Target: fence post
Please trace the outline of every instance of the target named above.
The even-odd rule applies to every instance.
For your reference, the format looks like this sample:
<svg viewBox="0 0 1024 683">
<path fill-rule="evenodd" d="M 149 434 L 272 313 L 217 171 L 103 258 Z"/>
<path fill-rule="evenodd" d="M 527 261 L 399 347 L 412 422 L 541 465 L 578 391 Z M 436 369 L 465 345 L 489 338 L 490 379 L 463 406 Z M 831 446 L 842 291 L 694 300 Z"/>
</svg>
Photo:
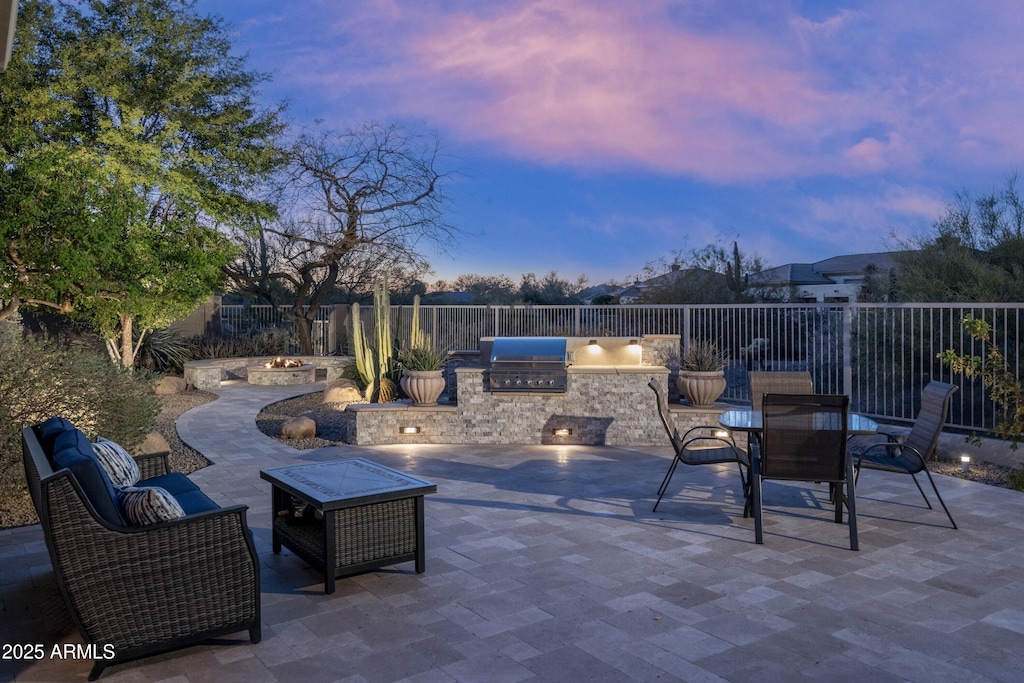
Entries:
<svg viewBox="0 0 1024 683">
<path fill-rule="evenodd" d="M 689 350 L 691 335 L 691 325 L 690 308 L 687 304 L 682 307 L 682 336 L 683 352 L 684 354 Z"/>
<path fill-rule="evenodd" d="M 843 393 L 853 398 L 852 393 L 852 305 L 846 302 L 843 306 L 842 329 L 842 346 L 843 352 L 842 369 Z"/>
</svg>

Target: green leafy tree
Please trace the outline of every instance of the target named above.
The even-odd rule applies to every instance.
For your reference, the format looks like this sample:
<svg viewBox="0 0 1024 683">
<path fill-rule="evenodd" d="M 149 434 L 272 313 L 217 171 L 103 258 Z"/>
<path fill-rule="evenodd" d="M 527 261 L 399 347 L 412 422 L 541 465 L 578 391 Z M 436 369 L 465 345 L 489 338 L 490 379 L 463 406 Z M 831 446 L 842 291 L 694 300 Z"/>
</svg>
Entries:
<svg viewBox="0 0 1024 683">
<path fill-rule="evenodd" d="M 9 316 L 22 305 L 43 306 L 87 318 L 103 333 L 113 356 L 130 367 L 144 333 L 186 313 L 223 283 L 220 267 L 232 257 L 231 245 L 217 229 L 219 223 L 244 224 L 275 214 L 273 205 L 251 199 L 252 190 L 275 168 L 281 157 L 274 141 L 282 129 L 278 110 L 259 111 L 253 103 L 263 76 L 247 71 L 242 60 L 230 55 L 230 45 L 220 21 L 196 15 L 190 0 L 97 0 L 86 5 L 24 1 L 21 5 L 12 63 L 0 83 L 0 164 L 5 170 L 0 196 L 0 237 L 5 245 L 0 264 L 0 315 Z"/>
</svg>

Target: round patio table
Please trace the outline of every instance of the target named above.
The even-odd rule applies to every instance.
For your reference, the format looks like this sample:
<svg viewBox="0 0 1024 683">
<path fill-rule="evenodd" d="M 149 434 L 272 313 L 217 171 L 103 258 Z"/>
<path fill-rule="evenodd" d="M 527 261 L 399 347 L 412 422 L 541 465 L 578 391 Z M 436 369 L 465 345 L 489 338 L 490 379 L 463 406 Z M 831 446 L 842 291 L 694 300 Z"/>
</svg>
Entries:
<svg viewBox="0 0 1024 683">
<path fill-rule="evenodd" d="M 763 430 L 763 412 L 749 409 L 731 409 L 720 414 L 718 420 L 719 424 L 726 429 L 758 434 Z M 855 413 L 848 413 L 847 426 L 848 435 L 858 435 L 873 434 L 878 431 L 878 423 L 866 417 Z"/>
</svg>

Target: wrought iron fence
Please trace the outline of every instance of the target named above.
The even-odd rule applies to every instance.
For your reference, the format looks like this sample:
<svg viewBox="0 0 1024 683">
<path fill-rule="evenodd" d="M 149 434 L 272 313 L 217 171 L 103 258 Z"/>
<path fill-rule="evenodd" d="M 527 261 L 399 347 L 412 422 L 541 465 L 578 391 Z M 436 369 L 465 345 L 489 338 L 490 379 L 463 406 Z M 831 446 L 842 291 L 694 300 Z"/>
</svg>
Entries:
<svg viewBox="0 0 1024 683">
<path fill-rule="evenodd" d="M 246 336 L 273 329 L 285 330 L 289 332 L 289 346 L 288 353 L 295 354 L 300 352 L 297 334 L 293 323 L 285 316 L 269 305 L 221 305 L 221 332 L 226 337 Z M 334 306 L 320 306 L 311 333 L 315 355 L 328 355 L 332 353 L 330 321 Z"/>
<path fill-rule="evenodd" d="M 805 370 L 811 373 L 817 392 L 849 394 L 854 411 L 888 420 L 913 420 L 919 408 L 920 390 L 931 378 L 959 385 L 951 406 L 950 425 L 968 430 L 991 431 L 1000 417 L 982 384 L 953 375 L 936 357 L 945 349 L 981 356 L 985 351 L 962 330 L 961 320 L 968 316 L 985 319 L 993 326 L 995 340 L 1018 377 L 1024 353 L 1023 304 L 834 304 L 551 306 L 421 306 L 420 325 L 437 346 L 448 349 L 476 349 L 481 336 L 641 336 L 651 334 L 679 334 L 684 347 L 690 340 L 714 340 L 728 355 L 726 400 L 749 401 L 749 370 Z M 350 352 L 347 333 L 330 327 L 350 326 L 347 307 L 326 307 L 318 313 L 317 353 Z M 224 322 L 234 330 L 283 325 L 260 306 L 224 306 Z M 409 337 L 412 306 L 392 306 L 392 332 L 400 341 Z M 368 331 L 374 326 L 372 307 L 362 307 L 359 314 Z"/>
</svg>

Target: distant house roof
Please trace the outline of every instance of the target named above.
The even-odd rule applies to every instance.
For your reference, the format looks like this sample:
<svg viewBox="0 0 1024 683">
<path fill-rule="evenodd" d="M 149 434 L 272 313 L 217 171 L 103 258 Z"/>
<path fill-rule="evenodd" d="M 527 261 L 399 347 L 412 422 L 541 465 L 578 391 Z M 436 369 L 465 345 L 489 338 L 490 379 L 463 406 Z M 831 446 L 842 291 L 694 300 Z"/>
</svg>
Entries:
<svg viewBox="0 0 1024 683">
<path fill-rule="evenodd" d="M 621 287 L 610 284 L 600 284 L 583 289 L 576 295 L 581 303 L 589 305 L 593 300 L 599 296 L 612 295 L 616 295 L 621 291 Z"/>
<path fill-rule="evenodd" d="M 894 252 L 875 252 L 837 256 L 813 263 L 792 263 L 765 270 L 750 276 L 749 281 L 751 285 L 769 286 L 808 285 L 830 284 L 835 282 L 835 278 L 847 275 L 862 275 L 871 265 L 880 270 L 889 270 L 895 266 Z"/>
</svg>

